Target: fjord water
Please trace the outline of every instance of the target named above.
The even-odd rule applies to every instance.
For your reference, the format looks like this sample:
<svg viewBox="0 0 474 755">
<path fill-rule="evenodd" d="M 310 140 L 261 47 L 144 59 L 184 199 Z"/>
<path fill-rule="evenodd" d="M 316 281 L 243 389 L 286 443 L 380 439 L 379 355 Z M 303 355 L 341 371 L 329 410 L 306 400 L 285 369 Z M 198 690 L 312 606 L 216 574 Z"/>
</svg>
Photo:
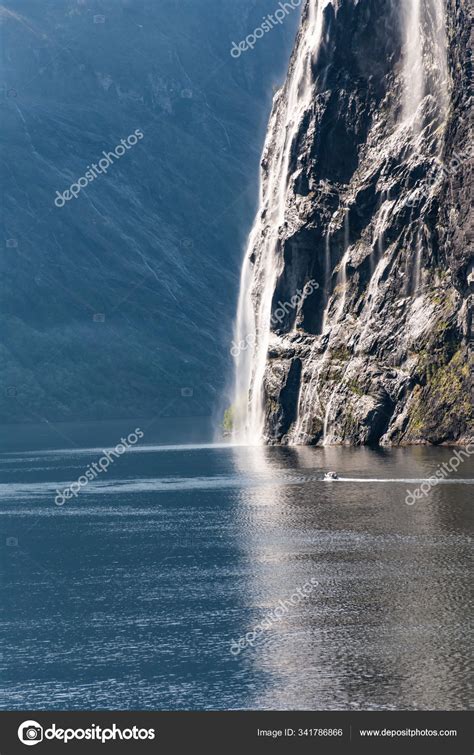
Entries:
<svg viewBox="0 0 474 755">
<path fill-rule="evenodd" d="M 205 446 L 143 446 L 134 448 L 62 508 L 54 504 L 55 491 L 76 479 L 100 454 L 100 450 L 22 451 L 1 454 L 1 542 L 4 616 L 2 622 L 2 708 L 11 709 L 461 709 L 468 706 L 469 610 L 469 563 L 473 464 L 470 459 L 413 506 L 405 505 L 406 492 L 453 456 L 453 449 L 236 448 Z M 297 601 L 254 642 L 234 656 L 231 646 L 313 578 L 318 583 L 306 598 Z M 332 484 L 321 479 L 327 470 L 336 470 L 342 479 Z"/>
</svg>

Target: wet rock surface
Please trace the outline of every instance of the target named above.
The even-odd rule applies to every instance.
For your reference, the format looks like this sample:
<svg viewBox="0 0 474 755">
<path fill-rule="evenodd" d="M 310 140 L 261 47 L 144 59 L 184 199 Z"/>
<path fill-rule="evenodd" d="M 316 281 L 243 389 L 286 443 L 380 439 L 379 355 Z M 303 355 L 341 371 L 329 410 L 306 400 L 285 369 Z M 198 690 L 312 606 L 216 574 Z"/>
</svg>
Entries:
<svg viewBox="0 0 474 755">
<path fill-rule="evenodd" d="M 406 67 L 406 40 L 402 40 L 397 5 L 387 0 L 359 3 L 343 0 L 325 9 L 322 42 L 312 68 L 315 95 L 301 122 L 291 148 L 285 221 L 278 229 L 279 247 L 273 309 L 313 278 L 319 287 L 296 307 L 271 335 L 263 383 L 265 438 L 269 443 L 342 444 L 464 443 L 474 434 L 470 344 L 472 311 L 472 226 L 469 214 L 472 176 L 469 110 L 468 5 L 462 0 L 449 0 L 443 29 L 436 28 L 437 39 L 446 34 L 436 52 L 424 45 L 425 77 L 416 110 L 407 117 L 407 97 L 411 96 Z M 308 18 L 305 14 L 288 75 L 294 70 Z M 257 306 L 265 282 L 255 277 L 252 295 Z M 252 251 L 257 272 L 262 241 L 257 238 Z M 286 90 L 275 100 L 276 119 Z M 263 181 L 271 180 L 265 173 L 268 153 L 263 160 Z M 443 80 L 443 53 L 448 62 Z"/>
</svg>

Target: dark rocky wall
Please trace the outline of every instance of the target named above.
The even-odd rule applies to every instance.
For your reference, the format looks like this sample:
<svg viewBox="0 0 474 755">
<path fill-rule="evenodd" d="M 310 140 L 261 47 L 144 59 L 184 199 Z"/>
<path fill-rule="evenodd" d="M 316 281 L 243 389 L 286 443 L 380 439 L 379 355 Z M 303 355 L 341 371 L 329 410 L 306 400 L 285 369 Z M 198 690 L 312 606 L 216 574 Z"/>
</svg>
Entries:
<svg viewBox="0 0 474 755">
<path fill-rule="evenodd" d="M 446 5 L 449 67 L 449 102 L 443 111 L 435 58 L 429 60 L 425 96 L 421 109 L 420 135 L 399 126 L 403 101 L 402 44 L 396 4 L 388 0 L 370 0 L 360 3 L 341 0 L 326 8 L 323 43 L 312 70 L 316 89 L 311 109 L 305 114 L 293 146 L 291 171 L 293 175 L 286 203 L 293 222 L 279 229 L 283 263 L 273 302 L 288 298 L 311 278 L 320 285 L 276 330 L 268 356 L 264 384 L 266 441 L 272 443 L 401 444 L 466 442 L 474 433 L 470 345 L 473 267 L 471 206 L 472 160 L 469 99 L 471 95 L 470 20 L 466 1 L 452 0 Z M 299 394 L 299 419 L 294 417 L 295 393 Z M 258 263 L 259 240 L 252 251 Z"/>
</svg>

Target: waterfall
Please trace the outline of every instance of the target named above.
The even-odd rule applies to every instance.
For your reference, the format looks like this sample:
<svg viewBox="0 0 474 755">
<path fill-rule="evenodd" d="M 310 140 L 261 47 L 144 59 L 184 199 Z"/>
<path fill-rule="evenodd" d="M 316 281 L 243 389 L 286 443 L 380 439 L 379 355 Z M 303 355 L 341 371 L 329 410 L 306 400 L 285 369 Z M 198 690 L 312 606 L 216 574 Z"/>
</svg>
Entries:
<svg viewBox="0 0 474 755">
<path fill-rule="evenodd" d="M 324 293 L 325 307 L 323 315 L 322 328 L 322 333 L 325 333 L 326 327 L 329 301 L 331 293 L 331 281 L 332 277 L 331 258 L 331 241 L 330 230 L 328 226 L 325 236 L 325 284 Z"/>
<path fill-rule="evenodd" d="M 272 338 L 271 327 L 272 301 L 276 282 L 282 263 L 280 252 L 279 229 L 286 220 L 287 194 L 291 182 L 290 167 L 293 143 L 305 113 L 311 105 L 313 96 L 312 63 L 320 44 L 323 25 L 323 10 L 331 0 L 309 0 L 306 6 L 307 20 L 294 52 L 287 81 L 283 89 L 276 95 L 263 154 L 259 209 L 249 239 L 242 270 L 239 301 L 235 332 L 236 344 L 251 344 L 250 348 L 240 349 L 235 359 L 234 410 L 234 441 L 256 445 L 262 442 L 264 427 L 264 379 L 268 349 Z"/>
<path fill-rule="evenodd" d="M 403 0 L 403 8 L 405 27 L 405 50 L 403 71 L 404 85 L 403 108 L 403 121 L 411 121 L 417 113 L 419 106 L 423 99 L 424 95 L 425 81 L 423 65 L 423 57 L 421 23 L 421 6 L 422 0 Z M 416 125 L 419 126 L 419 120 Z"/>
<path fill-rule="evenodd" d="M 403 103 L 402 118 L 404 123 L 412 126 L 415 134 L 419 134 L 423 125 L 423 115 L 421 106 L 428 93 L 435 99 L 441 118 L 445 120 L 449 100 L 448 83 L 449 77 L 448 73 L 445 0 L 402 0 L 401 11 L 401 21 L 403 25 L 404 44 L 403 65 Z"/>
<path fill-rule="evenodd" d="M 413 288 L 415 296 L 419 296 L 420 289 L 422 280 L 421 273 L 421 268 L 423 247 L 422 235 L 420 231 L 417 236 L 415 260 L 413 280 Z"/>
<path fill-rule="evenodd" d="M 350 209 L 346 207 L 344 217 L 344 252 L 340 263 L 340 267 L 337 278 L 337 287 L 340 300 L 335 319 L 335 323 L 340 320 L 344 313 L 347 291 L 347 286 L 348 282 L 347 277 L 347 264 L 349 256 L 350 246 L 349 241 L 350 237 L 349 216 Z"/>
<path fill-rule="evenodd" d="M 449 105 L 449 78 L 447 52 L 446 17 L 445 0 L 403 0 L 402 9 L 402 18 L 404 26 L 403 89 L 403 105 L 402 124 L 412 129 L 414 138 L 412 144 L 414 150 L 422 159 L 431 156 L 436 158 L 433 167 L 433 185 L 437 188 L 444 179 L 441 158 L 444 146 L 444 141 Z M 413 244 L 410 250 L 412 274 L 411 279 L 407 281 L 407 289 L 415 299 L 419 294 L 422 278 L 423 237 L 420 229 L 413 240 Z"/>
</svg>

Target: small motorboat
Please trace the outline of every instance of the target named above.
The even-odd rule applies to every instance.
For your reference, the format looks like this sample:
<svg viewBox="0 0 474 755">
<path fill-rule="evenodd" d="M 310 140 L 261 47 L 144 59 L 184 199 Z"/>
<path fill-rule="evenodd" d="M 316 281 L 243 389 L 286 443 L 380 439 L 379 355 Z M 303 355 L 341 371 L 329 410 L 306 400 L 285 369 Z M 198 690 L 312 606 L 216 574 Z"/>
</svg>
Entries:
<svg viewBox="0 0 474 755">
<path fill-rule="evenodd" d="M 329 472 L 325 474 L 324 479 L 326 481 L 334 481 L 339 479 L 339 476 L 334 472 Z"/>
</svg>

